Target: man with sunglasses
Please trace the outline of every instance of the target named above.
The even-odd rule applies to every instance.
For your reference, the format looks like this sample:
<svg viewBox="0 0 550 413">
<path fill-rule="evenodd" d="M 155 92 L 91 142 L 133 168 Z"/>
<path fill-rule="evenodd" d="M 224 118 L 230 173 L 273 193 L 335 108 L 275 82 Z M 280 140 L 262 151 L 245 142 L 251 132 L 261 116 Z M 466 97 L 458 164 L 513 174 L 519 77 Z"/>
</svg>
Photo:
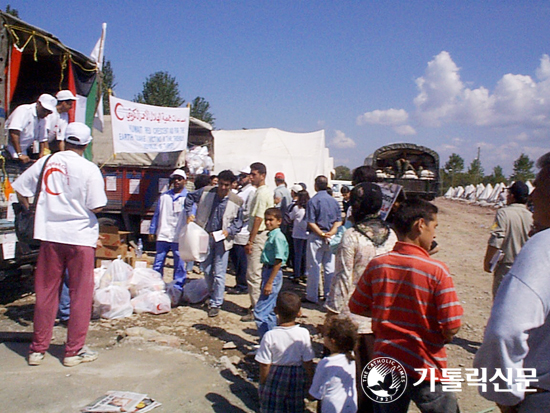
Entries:
<svg viewBox="0 0 550 413">
<path fill-rule="evenodd" d="M 170 176 L 170 184 L 172 188 L 162 194 L 159 198 L 155 212 L 150 227 L 149 232 L 152 239 L 156 236 L 156 254 L 153 266 L 154 270 L 160 272 L 162 276 L 167 253 L 171 250 L 173 255 L 173 261 L 174 272 L 173 277 L 174 283 L 174 287 L 181 291 L 183 290 L 187 275 L 184 262 L 180 258 L 178 246 L 178 233 L 177 229 L 179 217 L 183 210 L 183 206 L 188 192 L 185 188 L 187 177 L 185 172 L 181 169 L 176 169 Z"/>
</svg>

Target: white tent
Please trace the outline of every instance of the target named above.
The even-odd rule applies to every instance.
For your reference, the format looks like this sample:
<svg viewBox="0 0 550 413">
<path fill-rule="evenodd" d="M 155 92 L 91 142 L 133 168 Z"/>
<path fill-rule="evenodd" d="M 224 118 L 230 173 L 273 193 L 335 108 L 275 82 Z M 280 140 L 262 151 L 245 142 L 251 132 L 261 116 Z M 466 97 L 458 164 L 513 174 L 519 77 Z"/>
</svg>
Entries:
<svg viewBox="0 0 550 413">
<path fill-rule="evenodd" d="M 256 162 L 263 162 L 267 168 L 266 184 L 274 188 L 274 177 L 277 172 L 283 172 L 289 186 L 299 182 L 306 183 L 309 194 L 314 195 L 314 180 L 317 175 L 324 175 L 330 179 L 330 175 L 333 169 L 333 159 L 329 155 L 329 150 L 325 146 L 325 135 L 324 130 L 308 133 L 292 133 L 273 128 L 266 129 L 236 130 L 223 130 L 213 131 L 214 141 L 214 174 L 226 169 L 237 172 L 242 168 Z"/>
<path fill-rule="evenodd" d="M 449 187 L 448 191 L 445 193 L 444 197 L 447 198 L 451 198 L 453 194 L 454 190 L 454 188 L 453 187 Z"/>
<path fill-rule="evenodd" d="M 493 191 L 493 188 L 491 184 L 489 182 L 485 188 L 484 188 L 483 192 L 479 195 L 477 200 L 480 201 L 486 201 L 489 197 Z"/>
</svg>

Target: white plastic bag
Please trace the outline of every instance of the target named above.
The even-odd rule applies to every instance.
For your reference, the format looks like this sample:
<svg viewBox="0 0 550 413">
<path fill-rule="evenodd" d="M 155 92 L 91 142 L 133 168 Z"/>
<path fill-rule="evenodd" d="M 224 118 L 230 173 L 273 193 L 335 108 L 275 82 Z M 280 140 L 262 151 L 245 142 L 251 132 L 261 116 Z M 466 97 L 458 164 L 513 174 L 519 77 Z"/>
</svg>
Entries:
<svg viewBox="0 0 550 413">
<path fill-rule="evenodd" d="M 137 268 L 133 270 L 132 277 L 129 282 L 129 289 L 132 297 L 138 296 L 146 292 L 157 291 L 163 292 L 165 288 L 165 284 L 160 273 L 152 269 L 148 268 Z"/>
<path fill-rule="evenodd" d="M 125 287 L 118 285 L 112 285 L 107 287 L 96 290 L 94 294 L 94 314 L 96 314 L 103 318 L 111 319 L 127 317 L 133 313 L 133 308 L 130 299 L 131 299 L 130 292 Z"/>
<path fill-rule="evenodd" d="M 201 262 L 205 260 L 208 254 L 209 240 L 209 236 L 207 232 L 194 222 L 191 222 L 183 228 L 179 238 L 179 246 L 180 258 L 184 261 L 194 261 Z"/>
<path fill-rule="evenodd" d="M 100 288 L 100 282 L 106 270 L 105 268 L 101 267 L 94 269 L 94 291 Z"/>
<path fill-rule="evenodd" d="M 100 282 L 100 288 L 104 288 L 111 285 L 118 285 L 123 286 L 127 288 L 129 280 L 131 277 L 133 272 L 133 268 L 120 259 L 114 259 L 106 270 Z"/>
<path fill-rule="evenodd" d="M 139 314 L 146 312 L 154 314 L 160 314 L 169 312 L 171 309 L 171 304 L 170 299 L 167 294 L 162 291 L 152 291 L 143 293 L 136 297 L 131 300 L 131 303 L 133 307 L 135 312 Z"/>
<path fill-rule="evenodd" d="M 209 291 L 207 283 L 203 277 L 199 279 L 193 279 L 189 281 L 184 285 L 183 294 L 183 300 L 193 304 L 199 303 L 205 300 L 209 295 Z"/>
</svg>

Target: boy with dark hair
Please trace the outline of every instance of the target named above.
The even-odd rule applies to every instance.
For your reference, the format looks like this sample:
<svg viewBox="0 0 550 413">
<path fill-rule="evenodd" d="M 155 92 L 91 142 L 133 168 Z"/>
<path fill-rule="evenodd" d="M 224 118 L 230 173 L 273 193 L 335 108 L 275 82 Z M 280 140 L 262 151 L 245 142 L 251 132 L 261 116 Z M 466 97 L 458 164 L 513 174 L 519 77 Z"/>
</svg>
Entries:
<svg viewBox="0 0 550 413">
<path fill-rule="evenodd" d="M 278 208 L 272 207 L 265 210 L 265 223 L 267 231 L 269 231 L 265 245 L 261 255 L 261 261 L 263 265 L 262 271 L 261 292 L 259 299 L 254 309 L 254 315 L 260 338 L 261 339 L 266 332 L 272 329 L 276 326 L 277 319 L 274 310 L 278 295 L 283 283 L 282 267 L 285 263 L 288 257 L 289 253 L 288 243 L 280 228 L 282 220 L 282 211 Z"/>
<path fill-rule="evenodd" d="M 400 362 L 407 372 L 408 380 L 404 395 L 390 403 L 375 403 L 375 412 L 407 412 L 411 399 L 423 413 L 430 405 L 432 411 L 454 412 L 458 410 L 457 400 L 453 393 L 443 392 L 441 384 L 442 370 L 447 367 L 445 346 L 459 330 L 462 311 L 452 280 L 446 265 L 431 258 L 428 253 L 435 235 L 437 224 L 437 207 L 427 201 L 417 199 L 404 202 L 396 212 L 394 222 L 399 239 L 392 252 L 372 259 L 360 280 L 348 304 L 352 313 L 372 317 L 372 326 L 375 336 L 374 357 L 390 357 Z M 413 387 L 422 377 L 429 378 L 418 369 L 433 369 L 435 377 L 435 391 L 431 391 L 429 379 Z"/>
<path fill-rule="evenodd" d="M 305 408 L 304 400 L 308 383 L 312 380 L 313 366 L 312 362 L 314 355 L 308 330 L 296 324 L 296 318 L 301 316 L 301 300 L 294 292 L 284 291 L 277 298 L 275 311 L 278 316 L 278 326 L 266 333 L 261 341 L 260 347 L 255 358 L 260 364 L 260 382 L 259 391 L 261 412 L 303 412 Z"/>
</svg>

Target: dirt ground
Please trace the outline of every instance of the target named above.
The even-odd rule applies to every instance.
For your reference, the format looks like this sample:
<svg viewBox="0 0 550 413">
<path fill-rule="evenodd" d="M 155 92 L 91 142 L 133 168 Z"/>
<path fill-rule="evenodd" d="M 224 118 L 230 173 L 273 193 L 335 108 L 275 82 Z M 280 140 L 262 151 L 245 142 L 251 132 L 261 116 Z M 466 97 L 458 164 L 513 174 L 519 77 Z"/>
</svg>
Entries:
<svg viewBox="0 0 550 413">
<path fill-rule="evenodd" d="M 252 358 L 246 356 L 258 342 L 254 324 L 239 321 L 249 304 L 248 295 L 226 295 L 220 316 L 210 319 L 200 305 L 179 307 L 164 315 L 141 314 L 118 320 L 92 320 L 87 344 L 100 352 L 100 359 L 104 353 L 115 350 L 120 354 L 130 353 L 137 347 L 153 347 L 160 351 L 148 353 L 147 360 L 154 365 L 155 358 L 175 350 L 199 356 L 203 362 L 194 364 L 196 383 L 182 383 L 180 396 L 185 395 L 185 404 L 174 410 L 166 403 L 154 411 L 222 411 L 229 412 L 258 411 L 257 392 L 258 368 Z M 439 198 L 435 202 L 440 209 L 437 239 L 441 250 L 435 257 L 448 265 L 453 276 L 464 311 L 462 330 L 448 347 L 449 367 L 471 368 L 475 352 L 481 343 L 484 329 L 491 307 L 491 276 L 482 271 L 482 262 L 489 231 L 495 210 Z M 0 285 L 0 342 L 9 347 L 15 340 L 26 350 L 32 327 L 32 319 L 34 296 L 23 282 L 15 284 L 7 282 Z M 495 405 L 479 396 L 476 388 L 464 384 L 461 392 L 457 393 L 462 412 L 486 412 Z M 196 398 L 209 398 L 199 391 L 193 393 L 193 386 L 199 386 L 201 380 L 213 380 L 207 371 L 225 379 L 227 386 L 220 384 L 217 395 L 224 400 L 238 400 L 231 403 L 216 404 L 215 400 L 203 405 Z M 322 349 L 321 340 L 316 331 L 316 326 L 324 320 L 324 312 L 320 306 L 306 305 L 300 323 L 311 331 L 316 352 L 320 356 Z M 151 381 L 142 391 L 154 397 L 162 383 L 182 380 L 175 372 L 172 377 L 164 377 L 162 381 Z M 31 395 L 24 403 L 16 397 L 11 397 L 12 411 L 32 411 L 28 407 L 33 400 Z M 65 339 L 65 328 L 56 325 L 52 345 L 60 347 Z M 302 295 L 305 290 L 305 285 L 297 285 L 285 280 L 284 289 L 291 289 Z M 21 383 L 11 383 L 16 387 L 26 385 L 25 374 L 9 376 L 10 382 L 20 379 Z M 16 369 L 31 369 L 24 364 L 24 351 L 18 351 L 21 361 Z M 50 368 L 63 372 L 67 372 L 59 362 Z M 227 286 L 234 286 L 234 276 L 228 275 Z M 45 405 L 43 411 L 62 411 Z M 99 374 L 96 379 L 90 378 L 91 382 L 105 380 Z M 89 395 L 89 402 L 102 394 Z M 189 278 L 199 278 L 198 274 L 191 273 Z M 308 409 L 316 411 L 313 402 Z M 122 387 L 113 390 L 129 390 Z"/>
</svg>

